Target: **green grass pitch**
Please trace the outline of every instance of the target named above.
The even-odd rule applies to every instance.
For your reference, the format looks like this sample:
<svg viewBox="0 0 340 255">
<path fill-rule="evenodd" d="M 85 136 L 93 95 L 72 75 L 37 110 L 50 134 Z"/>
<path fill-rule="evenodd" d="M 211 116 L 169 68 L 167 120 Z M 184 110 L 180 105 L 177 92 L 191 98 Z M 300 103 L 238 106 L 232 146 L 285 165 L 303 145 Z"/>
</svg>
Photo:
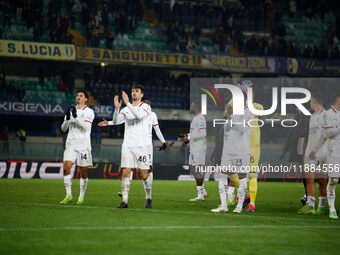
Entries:
<svg viewBox="0 0 340 255">
<path fill-rule="evenodd" d="M 340 220 L 331 220 L 327 216 L 304 216 L 296 214 L 300 206 L 299 200 L 303 192 L 303 185 L 299 183 L 259 183 L 259 188 L 256 214 L 250 214 L 244 211 L 240 216 L 231 212 L 217 214 L 211 213 L 210 209 L 215 208 L 219 203 L 217 182 L 205 182 L 209 196 L 206 201 L 189 203 L 189 199 L 196 195 L 196 189 L 193 182 L 164 181 L 153 181 L 153 209 L 144 209 L 144 192 L 142 182 L 134 180 L 131 186 L 129 201 L 130 209 L 119 210 L 114 208 L 121 201 L 116 194 L 120 191 L 120 180 L 89 180 L 89 183 L 84 206 L 79 207 L 74 204 L 69 206 L 62 206 L 57 203 L 64 197 L 63 180 L 44 180 L 0 179 L 0 254 L 202 254 L 337 254 L 340 231 Z M 79 193 L 79 180 L 73 180 L 73 195 L 75 202 Z M 336 204 L 337 209 L 340 205 L 340 196 Z"/>
</svg>

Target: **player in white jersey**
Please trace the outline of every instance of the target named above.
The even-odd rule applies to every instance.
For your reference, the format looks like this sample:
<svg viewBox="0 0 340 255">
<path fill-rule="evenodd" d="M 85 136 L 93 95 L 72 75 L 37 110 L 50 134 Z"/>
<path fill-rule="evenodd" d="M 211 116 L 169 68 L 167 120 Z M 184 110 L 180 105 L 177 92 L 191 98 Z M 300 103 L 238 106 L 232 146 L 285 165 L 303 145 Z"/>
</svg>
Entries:
<svg viewBox="0 0 340 255">
<path fill-rule="evenodd" d="M 92 166 L 91 141 L 91 132 L 92 122 L 94 118 L 94 111 L 85 105 L 88 99 L 88 94 L 84 91 L 79 91 L 76 98 L 77 106 L 73 106 L 68 109 L 63 123 L 60 129 L 64 132 L 68 131 L 63 160 L 64 164 L 64 184 L 66 191 L 66 197 L 59 203 L 63 205 L 67 204 L 73 201 L 72 193 L 71 189 L 72 183 L 71 167 L 76 162 L 79 167 L 80 173 L 80 193 L 77 204 L 81 206 L 84 202 L 84 198 L 88 182 L 87 170 L 88 166 Z"/>
<path fill-rule="evenodd" d="M 226 115 L 228 122 L 224 126 L 224 139 L 221 162 L 221 171 L 218 177 L 219 187 L 219 191 L 221 203 L 218 208 L 210 210 L 213 212 L 227 212 L 228 210 L 226 195 L 226 192 L 229 178 L 234 185 L 238 188 L 238 202 L 236 208 L 232 211 L 236 213 L 241 213 L 243 208 L 243 204 L 247 187 L 247 174 L 249 171 L 249 164 L 251 152 L 251 148 L 250 144 L 251 140 L 250 137 L 252 128 L 249 126 L 248 122 L 254 118 L 253 114 L 249 110 L 248 106 L 245 107 L 243 115 L 234 115 L 232 105 L 228 104 L 226 107 Z M 244 94 L 244 98 L 246 99 L 248 89 L 240 87 Z"/>
<path fill-rule="evenodd" d="M 115 110 L 113 116 L 113 120 L 108 122 L 109 125 L 116 125 L 125 124 L 124 138 L 122 146 L 121 157 L 121 165 L 123 172 L 121 185 L 122 191 L 122 203 L 116 208 L 128 208 L 128 197 L 131 181 L 130 177 L 132 169 L 140 169 L 140 173 L 144 183 L 151 189 L 150 184 L 147 180 L 149 176 L 148 172 L 150 168 L 149 152 L 147 146 L 150 142 L 149 120 L 148 118 L 152 108 L 147 104 L 141 101 L 144 95 L 144 87 L 141 85 L 133 85 L 131 93 L 132 99 L 132 105 L 129 101 L 128 95 L 123 90 L 122 95 L 123 100 L 126 105 L 122 110 L 120 110 L 122 103 L 117 94 L 114 99 Z"/>
<path fill-rule="evenodd" d="M 203 176 L 201 172 L 197 167 L 205 165 L 206 151 L 207 147 L 206 134 L 206 122 L 205 117 L 201 114 L 200 109 L 201 108 L 198 102 L 193 102 L 189 111 L 195 116 L 191 122 L 190 129 L 190 134 L 182 134 L 178 136 L 178 141 L 183 141 L 186 143 L 190 143 L 189 164 L 189 168 L 190 172 L 194 177 L 196 181 L 197 191 L 198 194 L 196 198 L 190 199 L 191 202 L 197 201 L 201 201 L 205 199 L 208 195 L 205 189 L 203 182 Z"/>
<path fill-rule="evenodd" d="M 335 193 L 336 185 L 339 181 L 340 173 L 339 169 L 340 167 L 340 153 L 339 155 L 340 147 L 340 92 L 339 90 L 335 92 L 335 104 L 326 111 L 323 128 L 323 135 L 321 135 L 319 140 L 316 144 L 312 150 L 310 154 L 310 158 L 313 159 L 316 157 L 316 153 L 328 139 L 328 146 L 327 144 L 328 151 L 327 158 L 328 176 L 329 178 L 327 188 L 327 197 L 329 208 L 329 217 L 333 219 L 338 219 L 334 204 L 335 202 Z"/>
<path fill-rule="evenodd" d="M 324 96 L 320 94 L 313 94 L 310 103 L 311 107 L 314 112 L 310 118 L 309 126 L 309 130 L 308 141 L 305 152 L 304 161 L 304 168 L 306 181 L 307 197 L 307 203 L 300 209 L 299 209 L 298 213 L 303 214 L 315 214 L 315 178 L 317 178 L 319 185 L 319 204 L 316 212 L 319 216 L 325 214 L 326 197 L 327 177 L 327 173 L 322 173 L 322 168 L 326 169 L 327 152 L 326 143 L 323 144 L 322 147 L 317 150 L 315 154 L 315 158 L 311 159 L 309 156 L 312 150 L 322 134 L 322 129 L 326 112 L 323 106 L 324 100 Z"/>
<path fill-rule="evenodd" d="M 150 138 L 149 143 L 147 146 L 148 154 L 150 162 L 150 167 L 148 179 L 145 181 L 143 181 L 144 189 L 145 189 L 146 197 L 145 208 L 151 208 L 152 204 L 152 195 L 151 197 L 152 192 L 153 170 L 153 155 L 152 134 L 152 130 L 154 129 L 157 136 L 162 143 L 163 145 L 159 148 L 160 152 L 161 150 L 165 150 L 167 148 L 167 144 L 159 127 L 157 116 L 152 110 L 148 118 L 149 138 Z M 105 126 L 110 125 L 108 121 L 104 119 L 104 120 L 97 125 L 101 126 Z M 151 106 L 151 102 L 148 98 L 144 97 L 142 102 L 144 102 Z M 132 171 L 129 178 L 130 182 L 131 182 L 133 177 L 133 173 Z M 122 196 L 121 192 L 117 195 Z"/>
</svg>

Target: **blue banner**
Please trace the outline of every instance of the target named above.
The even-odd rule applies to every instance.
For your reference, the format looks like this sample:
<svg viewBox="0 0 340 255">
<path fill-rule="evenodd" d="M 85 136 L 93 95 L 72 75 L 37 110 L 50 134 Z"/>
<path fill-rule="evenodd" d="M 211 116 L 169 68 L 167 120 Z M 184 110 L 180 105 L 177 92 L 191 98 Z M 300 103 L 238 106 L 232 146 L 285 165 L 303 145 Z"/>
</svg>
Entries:
<svg viewBox="0 0 340 255">
<path fill-rule="evenodd" d="M 202 53 L 203 58 L 206 62 L 202 61 L 203 67 L 220 68 L 223 70 L 230 72 L 237 73 L 278 73 L 278 62 L 277 64 L 278 59 L 274 57 L 250 56 L 252 57 L 234 56 L 226 55 L 208 54 Z"/>
<path fill-rule="evenodd" d="M 340 60 L 336 60 L 332 59 L 322 60 L 299 58 L 281 58 L 281 61 L 285 61 L 285 65 L 286 70 L 281 70 L 285 73 L 289 74 L 293 74 L 309 76 L 332 77 L 339 77 L 340 73 Z"/>
<path fill-rule="evenodd" d="M 14 102 L 2 102 L 0 105 L 0 115 L 28 115 L 35 116 L 56 117 L 60 117 L 64 116 L 65 112 L 70 106 L 68 105 L 57 104 L 41 103 Z M 107 118 L 111 119 L 114 110 L 113 106 L 97 105 L 99 106 L 88 106 L 95 111 L 95 118 Z"/>
</svg>

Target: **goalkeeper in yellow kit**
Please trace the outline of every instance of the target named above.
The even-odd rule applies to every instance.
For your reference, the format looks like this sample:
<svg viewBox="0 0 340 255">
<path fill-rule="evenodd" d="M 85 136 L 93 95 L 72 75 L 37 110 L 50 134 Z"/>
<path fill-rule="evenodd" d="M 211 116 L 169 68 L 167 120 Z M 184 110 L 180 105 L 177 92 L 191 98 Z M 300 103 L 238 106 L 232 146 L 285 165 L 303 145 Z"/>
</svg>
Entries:
<svg viewBox="0 0 340 255">
<path fill-rule="evenodd" d="M 261 133 L 259 125 L 258 120 L 262 116 L 255 115 L 254 117 L 255 121 L 252 124 L 252 129 L 250 137 L 251 154 L 249 163 L 249 167 L 250 171 L 248 176 L 249 180 L 249 184 L 248 188 L 250 200 L 245 201 L 243 207 L 246 207 L 250 201 L 250 203 L 247 212 L 255 212 L 255 203 L 257 192 L 258 185 L 257 184 L 257 173 L 259 170 L 258 164 L 259 162 L 261 151 L 260 145 L 261 141 Z M 236 195 L 232 186 L 234 186 L 234 182 L 231 182 L 229 187 L 227 191 L 228 197 L 228 206 L 231 206 L 235 204 L 235 199 Z M 245 86 L 253 88 L 253 83 L 248 80 L 240 82 L 242 83 L 236 86 L 241 87 L 241 88 Z M 259 110 L 264 110 L 263 105 L 253 102 L 253 107 Z M 253 101 L 255 95 L 254 88 L 253 90 Z M 227 104 L 232 106 L 232 100 Z"/>
<path fill-rule="evenodd" d="M 250 166 L 249 179 L 249 186 L 248 188 L 250 196 L 250 202 L 249 207 L 247 211 L 250 212 L 255 212 L 255 203 L 257 192 L 258 185 L 257 184 L 257 173 L 259 169 L 258 166 L 259 161 L 261 152 L 260 144 L 261 142 L 261 133 L 258 121 L 258 119 L 262 117 L 260 116 L 255 115 L 254 118 L 257 121 L 254 121 L 253 126 L 251 133 L 251 154 L 249 166 Z M 255 108 L 259 110 L 263 110 L 263 105 L 254 102 L 253 104 L 254 108 Z"/>
</svg>

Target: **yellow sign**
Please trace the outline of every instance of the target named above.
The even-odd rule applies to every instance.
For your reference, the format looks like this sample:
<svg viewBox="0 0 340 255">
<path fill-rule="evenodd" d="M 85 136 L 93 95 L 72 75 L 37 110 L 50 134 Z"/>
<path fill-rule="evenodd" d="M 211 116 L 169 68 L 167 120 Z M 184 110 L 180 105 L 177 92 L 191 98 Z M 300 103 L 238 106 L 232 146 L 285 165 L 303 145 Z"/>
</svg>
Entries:
<svg viewBox="0 0 340 255">
<path fill-rule="evenodd" d="M 75 49 L 74 45 L 68 44 L 57 44 L 45 43 L 22 41 L 0 40 L 0 56 L 15 57 L 33 58 L 38 59 L 61 60 L 75 60 Z"/>
<path fill-rule="evenodd" d="M 200 66 L 200 55 L 195 55 L 183 54 L 156 52 L 144 51 L 122 50 L 113 50 L 93 48 L 83 47 L 77 47 L 77 60 L 85 60 L 105 62 L 129 63 L 133 63 L 163 65 L 169 65 L 192 66 Z"/>
</svg>

